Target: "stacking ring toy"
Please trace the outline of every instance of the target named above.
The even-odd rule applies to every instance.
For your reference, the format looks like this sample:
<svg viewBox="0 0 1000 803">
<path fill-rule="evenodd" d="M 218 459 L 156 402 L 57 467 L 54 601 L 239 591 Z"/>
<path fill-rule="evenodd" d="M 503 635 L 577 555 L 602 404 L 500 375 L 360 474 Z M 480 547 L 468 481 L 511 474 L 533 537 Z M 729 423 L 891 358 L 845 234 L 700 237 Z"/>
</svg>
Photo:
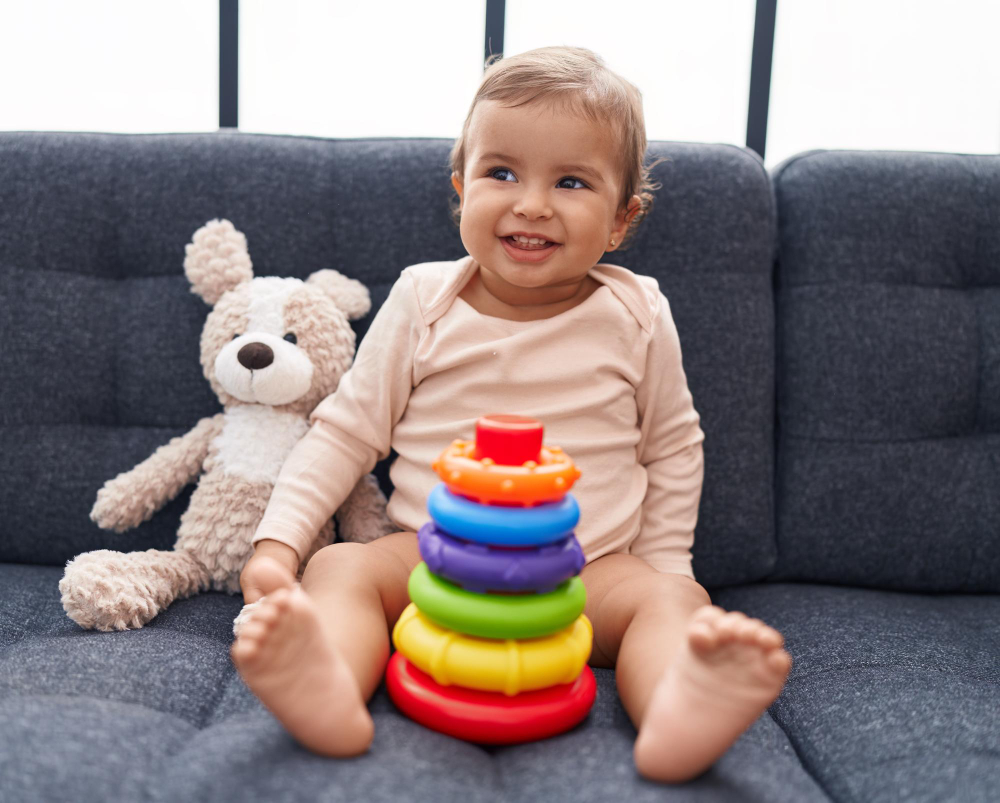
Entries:
<svg viewBox="0 0 1000 803">
<path fill-rule="evenodd" d="M 394 647 L 412 663 L 442 685 L 457 685 L 485 691 L 500 691 L 509 696 L 575 680 L 585 665 L 592 648 L 593 627 L 585 614 L 581 614 L 571 626 L 550 636 L 525 640 L 495 640 L 463 635 L 440 627 L 424 616 L 411 601 L 394 625 L 392 636 Z"/>
<path fill-rule="evenodd" d="M 560 500 L 581 474 L 572 461 L 559 447 L 541 447 L 540 462 L 529 460 L 518 466 L 499 464 L 489 457 L 477 458 L 478 453 L 475 441 L 454 440 L 431 465 L 453 493 L 462 495 L 482 504 L 510 504 L 528 506 Z"/>
<path fill-rule="evenodd" d="M 468 590 L 483 593 L 491 590 L 547 592 L 581 571 L 586 562 L 581 546 L 573 535 L 555 543 L 534 548 L 512 549 L 493 549 L 488 546 L 451 537 L 432 522 L 427 522 L 417 532 L 421 556 L 432 572 Z"/>
<path fill-rule="evenodd" d="M 488 457 L 497 463 L 508 465 L 520 465 L 530 460 L 537 461 L 543 444 L 544 428 L 539 420 L 521 415 L 501 414 L 489 414 L 477 418 L 475 430 L 476 458 Z"/>
<path fill-rule="evenodd" d="M 559 540 L 571 534 L 580 517 L 579 506 L 571 493 L 567 493 L 561 501 L 530 507 L 506 507 L 482 505 L 451 493 L 444 482 L 439 482 L 430 492 L 427 503 L 428 511 L 439 527 L 454 536 L 482 543 L 507 546 L 534 546 Z"/>
<path fill-rule="evenodd" d="M 497 692 L 480 691 L 456 686 L 442 686 L 407 660 L 401 653 L 395 652 L 389 660 L 385 675 L 385 683 L 391 699 L 404 714 L 426 727 L 454 737 L 481 744 L 512 744 L 541 739 L 569 730 L 585 718 L 596 696 L 596 683 L 592 671 L 586 665 L 574 682 L 523 693 L 512 698 Z"/>
<path fill-rule="evenodd" d="M 410 598 L 424 616 L 441 627 L 468 635 L 494 639 L 528 639 L 550 635 L 571 625 L 584 610 L 586 602 L 586 589 L 579 577 L 574 577 L 560 585 L 556 590 L 546 594 L 526 594 L 506 595 L 484 594 L 468 591 L 431 573 L 426 563 L 420 562 L 410 574 L 408 588 Z"/>
</svg>

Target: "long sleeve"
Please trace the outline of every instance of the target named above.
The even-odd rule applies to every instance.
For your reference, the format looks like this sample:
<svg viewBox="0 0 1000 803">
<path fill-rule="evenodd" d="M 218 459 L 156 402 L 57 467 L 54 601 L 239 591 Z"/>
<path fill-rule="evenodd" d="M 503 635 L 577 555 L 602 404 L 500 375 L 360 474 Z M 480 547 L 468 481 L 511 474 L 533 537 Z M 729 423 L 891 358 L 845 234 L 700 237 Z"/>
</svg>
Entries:
<svg viewBox="0 0 1000 803">
<path fill-rule="evenodd" d="M 639 463 L 646 468 L 648 483 L 643 505 L 640 531 L 630 548 L 631 554 L 641 557 L 659 571 L 684 574 L 693 578 L 691 548 L 693 544 L 704 475 L 703 442 L 704 436 L 683 367 L 679 337 L 666 297 L 661 294 L 647 353 L 645 376 L 635 392 L 640 421 Z"/>
<path fill-rule="evenodd" d="M 293 547 L 302 559 L 324 523 L 333 515 L 363 475 L 371 471 L 377 461 L 389 456 L 393 428 L 404 412 L 412 388 L 413 360 L 421 335 L 426 329 L 411 275 L 405 270 L 394 284 L 358 348 L 353 365 L 342 377 L 337 390 L 320 402 L 310 415 L 311 428 L 292 450 L 281 469 L 263 517 L 251 541 L 272 539 Z"/>
</svg>

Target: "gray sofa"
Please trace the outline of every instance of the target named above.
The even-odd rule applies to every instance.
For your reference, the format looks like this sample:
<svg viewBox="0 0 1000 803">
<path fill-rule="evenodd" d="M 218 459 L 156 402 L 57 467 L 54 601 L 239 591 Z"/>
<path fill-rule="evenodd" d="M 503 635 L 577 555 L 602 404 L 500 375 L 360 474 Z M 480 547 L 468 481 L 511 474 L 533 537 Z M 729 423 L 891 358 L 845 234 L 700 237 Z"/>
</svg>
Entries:
<svg viewBox="0 0 1000 803">
<path fill-rule="evenodd" d="M 198 366 L 198 336 L 208 308 L 190 290 L 182 269 L 185 243 L 206 220 L 224 216 L 247 234 L 256 273 L 300 276 L 330 266 L 367 283 L 374 311 L 355 325 L 360 337 L 403 266 L 465 253 L 448 213 L 448 139 L 333 140 L 223 133 L 197 135 L 0 133 L 0 801 L 432 800 L 441 801 L 605 800 L 994 801 L 1000 773 L 1000 196 L 1000 157 L 918 153 L 814 151 L 796 156 L 768 173 L 753 152 L 730 146 L 653 142 L 650 154 L 671 157 L 654 171 L 663 187 L 633 247 L 608 259 L 658 279 L 677 321 L 690 386 L 707 435 L 705 481 L 695 545 L 695 572 L 717 603 L 761 618 L 783 631 L 795 663 L 784 693 L 709 772 L 684 786 L 656 786 L 638 777 L 630 756 L 635 733 L 616 697 L 613 671 L 597 670 L 598 698 L 589 718 L 570 733 L 535 744 L 485 748 L 444 737 L 401 717 L 381 687 L 371 702 L 377 737 L 369 754 L 346 762 L 322 759 L 298 747 L 246 688 L 230 662 L 231 624 L 242 598 L 213 592 L 177 602 L 140 631 L 85 632 L 63 613 L 57 585 L 67 560 L 88 549 L 170 549 L 190 488 L 142 527 L 120 535 L 100 530 L 87 518 L 98 487 L 219 408 Z M 389 491 L 386 464 L 376 472 Z"/>
</svg>

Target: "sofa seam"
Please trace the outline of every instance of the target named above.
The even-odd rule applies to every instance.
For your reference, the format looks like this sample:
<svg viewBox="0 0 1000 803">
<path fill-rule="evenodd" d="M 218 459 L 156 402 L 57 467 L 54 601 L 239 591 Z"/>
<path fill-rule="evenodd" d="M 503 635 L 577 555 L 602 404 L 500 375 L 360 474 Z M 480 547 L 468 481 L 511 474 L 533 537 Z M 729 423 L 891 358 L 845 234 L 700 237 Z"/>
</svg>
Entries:
<svg viewBox="0 0 1000 803">
<path fill-rule="evenodd" d="M 931 673 L 936 673 L 958 678 L 981 682 L 993 685 L 1000 684 L 1000 676 L 994 677 L 979 675 L 972 676 L 960 670 L 953 670 L 940 668 L 928 665 L 886 661 L 867 663 L 863 662 L 850 664 L 846 663 L 814 670 L 797 675 L 793 682 L 797 683 L 805 680 L 822 676 L 827 674 L 838 673 L 860 672 L 876 669 L 893 669 L 916 670 Z M 907 593 L 920 593 L 918 592 L 903 592 Z"/>
<path fill-rule="evenodd" d="M 771 172 L 772 178 L 776 187 L 778 182 L 783 176 L 786 171 L 793 165 L 808 158 L 818 155 L 832 152 L 829 149 L 811 149 L 794 154 L 774 167 Z"/>
<path fill-rule="evenodd" d="M 805 761 L 799 745 L 792 735 L 781 723 L 772 710 L 773 706 L 769 706 L 767 710 L 767 714 L 783 734 L 796 757 L 800 766 L 808 777 L 814 782 L 819 790 L 830 800 L 839 803 L 839 799 L 831 793 L 824 782 L 822 782 L 809 762 Z"/>
<path fill-rule="evenodd" d="M 784 284 L 782 289 L 791 290 L 808 287 L 827 286 L 876 285 L 892 287 L 948 290 L 962 292 L 973 290 L 995 290 L 1000 288 L 1000 284 L 978 284 L 956 285 L 934 284 L 914 282 L 904 282 L 873 279 L 838 279 L 832 280 L 793 283 Z"/>
<path fill-rule="evenodd" d="M 208 727 L 215 723 L 215 717 L 225 697 L 226 691 L 234 676 L 246 685 L 231 659 L 228 670 L 226 674 L 227 678 L 226 682 L 219 684 L 219 690 L 212 701 L 207 714 L 199 723 L 198 728 L 199 732 L 203 731 Z"/>
<path fill-rule="evenodd" d="M 907 438 L 886 438 L 876 439 L 819 437 L 811 435 L 803 435 L 786 432 L 784 437 L 817 442 L 839 443 L 852 445 L 863 444 L 897 444 L 952 440 L 988 437 L 1000 437 L 1000 432 L 982 432 L 966 434 L 944 435 L 937 435 Z"/>
<path fill-rule="evenodd" d="M 772 522 L 771 541 L 773 551 L 761 579 L 766 578 L 774 573 L 779 562 L 778 511 L 776 492 L 777 464 L 777 384 L 778 371 L 777 350 L 777 307 L 775 301 L 775 285 L 777 274 L 776 265 L 779 257 L 780 245 L 780 229 L 778 217 L 776 184 L 762 157 L 750 148 L 729 143 L 719 143 L 735 150 L 755 165 L 760 170 L 766 187 L 768 214 L 768 227 L 770 231 L 770 246 L 767 258 L 768 262 L 768 285 L 771 292 L 772 308 L 772 368 L 773 372 L 772 393 L 772 407 L 775 411 L 772 423 L 772 447 L 769 459 L 762 455 L 762 460 L 768 463 L 767 469 L 770 474 L 769 517 Z"/>
</svg>

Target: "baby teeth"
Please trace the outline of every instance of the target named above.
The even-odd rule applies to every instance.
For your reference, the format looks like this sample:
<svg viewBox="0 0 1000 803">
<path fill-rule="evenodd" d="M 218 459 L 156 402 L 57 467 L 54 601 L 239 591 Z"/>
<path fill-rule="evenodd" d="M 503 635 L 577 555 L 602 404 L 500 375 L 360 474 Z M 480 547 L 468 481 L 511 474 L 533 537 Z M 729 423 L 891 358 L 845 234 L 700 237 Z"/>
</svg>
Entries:
<svg viewBox="0 0 1000 803">
<path fill-rule="evenodd" d="M 514 237 L 508 239 L 513 239 L 519 250 L 544 250 L 552 245 L 546 241 L 531 240 L 531 242 Z"/>
</svg>

